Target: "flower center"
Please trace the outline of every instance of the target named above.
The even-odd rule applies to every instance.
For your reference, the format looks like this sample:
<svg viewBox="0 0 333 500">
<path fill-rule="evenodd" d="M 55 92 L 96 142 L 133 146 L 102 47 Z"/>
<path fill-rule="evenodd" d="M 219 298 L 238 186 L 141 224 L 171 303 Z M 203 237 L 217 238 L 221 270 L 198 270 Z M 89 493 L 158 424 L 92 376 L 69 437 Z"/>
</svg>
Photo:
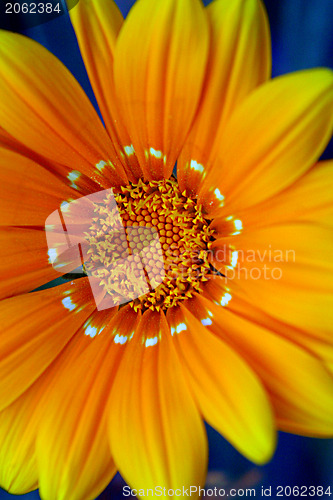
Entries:
<svg viewBox="0 0 333 500">
<path fill-rule="evenodd" d="M 86 235 L 90 246 L 89 257 L 85 264 L 86 271 L 100 280 L 105 293 L 111 295 L 116 304 L 131 301 L 131 306 L 136 310 L 158 310 L 170 308 L 191 297 L 195 291 L 200 292 L 202 285 L 214 271 L 209 262 L 209 251 L 214 240 L 213 231 L 210 227 L 210 221 L 205 219 L 201 206 L 197 205 L 195 200 L 180 191 L 177 181 L 173 178 L 168 180 L 132 183 L 114 194 L 117 204 L 117 209 L 106 199 L 103 204 L 96 204 L 94 222 Z M 116 220 L 115 213 L 118 208 L 123 226 L 122 231 L 115 230 Z M 96 263 L 101 265 L 96 269 Z"/>
</svg>

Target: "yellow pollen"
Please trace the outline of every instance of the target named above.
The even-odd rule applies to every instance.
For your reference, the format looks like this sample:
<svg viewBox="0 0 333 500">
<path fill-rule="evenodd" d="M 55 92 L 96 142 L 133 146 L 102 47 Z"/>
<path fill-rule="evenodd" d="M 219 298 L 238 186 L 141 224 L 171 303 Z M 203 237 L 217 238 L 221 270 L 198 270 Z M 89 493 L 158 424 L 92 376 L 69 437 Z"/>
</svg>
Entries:
<svg viewBox="0 0 333 500">
<path fill-rule="evenodd" d="M 119 230 L 119 214 L 117 223 L 116 209 L 112 206 L 111 197 L 104 200 L 103 204 L 96 204 L 94 210 L 96 215 L 86 236 L 90 246 L 89 259 L 84 263 L 87 272 L 100 279 L 100 285 L 104 287 L 105 293 L 112 295 L 116 292 L 126 296 L 135 310 L 163 310 L 172 307 L 189 298 L 196 292 L 202 291 L 202 286 L 215 271 L 209 263 L 209 253 L 214 237 L 214 231 L 210 227 L 210 221 L 205 219 L 201 206 L 197 205 L 196 201 L 180 191 L 176 180 L 172 178 L 168 180 L 132 183 L 114 194 L 125 231 Z M 150 228 L 155 228 L 158 233 L 159 244 L 162 249 L 164 263 L 160 257 Z M 130 246 L 128 239 L 129 228 L 135 229 L 134 237 L 132 233 Z M 138 286 L 142 288 L 143 294 L 138 297 L 137 290 Z M 142 279 L 142 263 L 144 261 L 145 279 Z M 164 267 L 163 282 L 158 279 L 161 273 Z M 154 286 L 154 276 L 159 284 Z M 101 265 L 96 271 L 96 263 Z M 147 293 L 147 283 L 150 291 Z"/>
</svg>

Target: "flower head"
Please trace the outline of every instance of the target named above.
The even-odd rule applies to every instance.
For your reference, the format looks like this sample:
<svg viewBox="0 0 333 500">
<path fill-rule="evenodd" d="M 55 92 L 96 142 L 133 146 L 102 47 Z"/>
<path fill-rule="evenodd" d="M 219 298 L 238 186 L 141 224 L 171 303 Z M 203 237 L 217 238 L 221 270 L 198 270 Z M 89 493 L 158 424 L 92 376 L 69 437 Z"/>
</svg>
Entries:
<svg viewBox="0 0 333 500">
<path fill-rule="evenodd" d="M 71 12 L 72 22 L 104 124 L 69 71 L 48 51 L 27 37 L 3 31 L 0 35 L 1 282 L 0 405 L 0 485 L 18 494 L 39 487 L 42 499 L 92 500 L 104 489 L 118 469 L 132 488 L 144 490 L 158 486 L 172 490 L 204 483 L 207 460 L 207 441 L 203 421 L 207 421 L 248 458 L 259 464 L 268 460 L 274 451 L 277 429 L 313 436 L 333 435 L 332 322 L 332 161 L 316 163 L 333 131 L 333 74 L 328 70 L 316 68 L 270 80 L 270 39 L 266 15 L 260 0 L 215 0 L 205 9 L 200 0 L 138 0 L 124 22 L 113 0 L 81 0 Z M 47 224 L 46 231 L 60 234 L 66 216 L 89 244 L 82 266 L 87 276 L 42 291 L 29 292 L 80 264 L 79 239 L 48 247 L 44 222 L 60 209 L 59 224 Z M 97 279 L 97 299 L 90 283 Z"/>
</svg>

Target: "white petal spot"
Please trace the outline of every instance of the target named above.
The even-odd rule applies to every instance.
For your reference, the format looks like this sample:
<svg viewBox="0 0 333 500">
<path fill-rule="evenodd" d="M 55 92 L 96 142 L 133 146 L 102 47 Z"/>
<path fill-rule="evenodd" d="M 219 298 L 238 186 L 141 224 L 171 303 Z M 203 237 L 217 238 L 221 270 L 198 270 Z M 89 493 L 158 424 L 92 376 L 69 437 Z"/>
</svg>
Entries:
<svg viewBox="0 0 333 500">
<path fill-rule="evenodd" d="M 66 201 L 63 201 L 60 205 L 61 211 L 63 212 L 67 212 L 69 210 L 70 202 Z"/>
<path fill-rule="evenodd" d="M 181 323 L 179 324 L 178 324 L 176 328 L 176 332 L 179 333 L 183 331 L 187 330 L 187 327 L 185 323 Z"/>
<path fill-rule="evenodd" d="M 228 304 L 232 298 L 231 294 L 227 293 L 225 293 L 221 300 L 220 305 L 224 307 L 224 306 L 228 305 Z"/>
<path fill-rule="evenodd" d="M 90 336 L 92 338 L 93 338 L 97 335 L 97 331 L 98 331 L 96 327 L 92 327 L 91 325 L 88 325 L 85 330 L 85 335 Z"/>
<path fill-rule="evenodd" d="M 236 219 L 233 221 L 236 231 L 230 235 L 239 235 L 243 228 L 243 224 L 241 220 L 240 219 Z"/>
<path fill-rule="evenodd" d="M 232 252 L 231 263 L 231 267 L 234 268 L 236 267 L 238 260 L 238 251 L 234 251 Z"/>
<path fill-rule="evenodd" d="M 49 261 L 50 264 L 53 264 L 57 257 L 57 250 L 54 248 L 50 248 L 47 253 L 49 257 L 48 261 Z"/>
<path fill-rule="evenodd" d="M 133 338 L 135 331 L 131 331 L 133 332 L 129 335 L 128 339 L 129 341 Z"/>
<path fill-rule="evenodd" d="M 126 146 L 125 145 L 124 150 L 127 156 L 130 156 L 134 154 L 135 152 L 134 147 L 131 143 L 131 145 Z"/>
<path fill-rule="evenodd" d="M 162 151 L 158 150 L 153 149 L 155 148 L 150 148 L 150 154 L 156 158 L 159 159 L 161 159 L 163 155 Z"/>
<path fill-rule="evenodd" d="M 101 160 L 100 162 L 96 164 L 96 167 L 101 173 L 107 164 L 105 161 Z"/>
<path fill-rule="evenodd" d="M 218 188 L 217 187 L 214 191 L 214 194 L 217 199 L 221 202 L 225 201 L 224 200 L 224 196 L 223 196 Z"/>
<path fill-rule="evenodd" d="M 205 326 L 213 325 L 212 324 L 212 320 L 209 318 L 205 318 L 201 320 L 201 323 Z"/>
<path fill-rule="evenodd" d="M 145 347 L 148 347 L 156 345 L 158 341 L 158 337 L 156 336 L 153 338 L 147 338 L 145 341 Z"/>
<path fill-rule="evenodd" d="M 127 336 L 116 334 L 114 338 L 114 343 L 123 345 L 124 344 L 127 342 L 128 338 Z"/>
<path fill-rule="evenodd" d="M 243 225 L 241 220 L 239 219 L 238 219 L 234 220 L 234 222 L 235 228 L 239 231 L 243 229 Z"/>
<path fill-rule="evenodd" d="M 67 297 L 62 300 L 62 305 L 63 303 L 64 307 L 71 311 L 72 311 L 76 308 L 76 304 L 72 302 L 71 297 Z"/>
<path fill-rule="evenodd" d="M 196 161 L 195 160 L 191 160 L 190 164 L 190 168 L 200 173 L 202 173 L 204 172 L 204 168 L 202 164 L 200 164 Z"/>
<path fill-rule="evenodd" d="M 75 183 L 75 182 L 81 175 L 81 173 L 77 171 L 73 170 L 67 176 L 67 177 L 71 182 L 70 186 L 75 189 L 78 189 L 78 187 Z"/>
<path fill-rule="evenodd" d="M 173 327 L 171 327 L 171 335 L 173 336 L 176 331 L 177 330 Z"/>
<path fill-rule="evenodd" d="M 238 219 L 234 219 L 234 216 L 232 215 L 227 217 L 224 219 L 228 222 L 232 221 L 235 229 L 236 229 L 236 231 L 230 234 L 233 235 L 231 236 L 240 234 L 240 233 L 243 229 L 243 225 L 242 220 Z"/>
</svg>

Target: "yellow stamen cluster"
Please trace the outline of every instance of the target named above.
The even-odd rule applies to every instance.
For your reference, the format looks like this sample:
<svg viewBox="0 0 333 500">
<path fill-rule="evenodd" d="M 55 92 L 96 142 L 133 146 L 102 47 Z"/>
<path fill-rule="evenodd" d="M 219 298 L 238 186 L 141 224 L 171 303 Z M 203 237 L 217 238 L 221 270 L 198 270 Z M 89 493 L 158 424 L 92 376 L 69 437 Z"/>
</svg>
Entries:
<svg viewBox="0 0 333 500">
<path fill-rule="evenodd" d="M 177 181 L 172 178 L 168 180 L 145 182 L 139 179 L 138 183 L 122 187 L 120 192 L 114 194 L 117 204 L 117 208 L 113 205 L 111 196 L 95 206 L 96 216 L 87 236 L 90 245 L 89 258 L 85 265 L 87 272 L 100 279 L 100 284 L 109 295 L 117 293 L 128 298 L 135 310 L 157 310 L 170 308 L 182 301 L 193 296 L 193 292 L 200 291 L 202 283 L 208 280 L 211 269 L 208 259 L 208 251 L 212 246 L 213 232 L 201 209 L 192 198 L 187 197 L 185 192 L 180 192 Z M 150 228 L 154 228 L 158 237 L 156 241 Z M 140 287 L 144 293 L 138 297 Z M 119 224 L 119 211 L 122 219 Z M 160 279 L 162 271 L 164 280 Z M 147 294 L 147 283 L 150 289 Z"/>
</svg>

